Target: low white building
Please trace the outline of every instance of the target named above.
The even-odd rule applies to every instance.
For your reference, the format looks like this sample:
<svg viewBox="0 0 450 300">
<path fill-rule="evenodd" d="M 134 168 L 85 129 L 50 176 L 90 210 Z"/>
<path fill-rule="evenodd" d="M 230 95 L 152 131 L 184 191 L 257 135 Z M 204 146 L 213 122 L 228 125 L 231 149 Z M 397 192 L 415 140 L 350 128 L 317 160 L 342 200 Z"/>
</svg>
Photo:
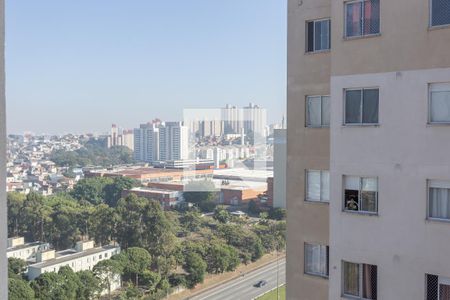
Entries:
<svg viewBox="0 0 450 300">
<path fill-rule="evenodd" d="M 112 256 L 120 253 L 120 247 L 118 246 L 111 245 L 99 247 L 94 247 L 94 241 L 86 241 L 84 242 L 78 242 L 74 249 L 69 249 L 57 252 L 54 250 L 49 250 L 37 253 L 36 259 L 37 261 L 35 264 L 29 265 L 27 275 L 29 280 L 32 280 L 47 272 L 58 272 L 61 267 L 68 266 L 72 268 L 74 272 L 86 270 L 92 270 L 96 264 L 103 260 L 110 259 Z M 111 291 L 118 289 L 121 285 L 120 274 L 111 280 Z"/>
<path fill-rule="evenodd" d="M 11 257 L 21 259 L 28 262 L 32 262 L 36 260 L 36 253 L 50 249 L 48 243 L 39 242 L 25 243 L 24 237 L 13 237 L 8 239 L 7 244 L 7 257 L 9 258 Z"/>
</svg>

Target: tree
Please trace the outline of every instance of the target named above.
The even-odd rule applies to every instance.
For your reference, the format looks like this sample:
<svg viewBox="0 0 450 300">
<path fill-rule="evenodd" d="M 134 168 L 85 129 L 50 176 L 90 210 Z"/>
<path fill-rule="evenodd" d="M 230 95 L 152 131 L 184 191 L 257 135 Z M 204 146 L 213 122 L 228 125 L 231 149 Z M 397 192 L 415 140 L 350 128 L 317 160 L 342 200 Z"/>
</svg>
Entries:
<svg viewBox="0 0 450 300">
<path fill-rule="evenodd" d="M 88 222 L 89 226 L 89 232 L 90 236 L 94 238 L 96 243 L 102 245 L 106 245 L 110 243 L 116 235 L 116 225 L 119 219 L 119 217 L 116 212 L 115 209 L 110 207 L 106 204 L 101 204 L 96 206 L 95 206 L 91 214 L 90 214 Z"/>
<path fill-rule="evenodd" d="M 43 196 L 34 192 L 30 192 L 26 197 L 23 207 L 23 218 L 25 221 L 25 230 L 30 239 L 34 241 L 45 241 L 45 237 L 44 232 L 46 232 L 45 227 L 51 223 L 51 218 L 52 208 L 46 205 L 45 205 Z"/>
<path fill-rule="evenodd" d="M 32 281 L 30 284 L 35 293 L 35 297 L 38 299 L 53 300 L 69 299 L 66 296 L 65 285 L 64 278 L 58 274 L 53 272 L 44 273 Z"/>
<path fill-rule="evenodd" d="M 269 212 L 269 217 L 270 219 L 279 220 L 285 220 L 286 218 L 286 209 L 280 208 L 272 208 Z"/>
<path fill-rule="evenodd" d="M 90 300 L 96 298 L 101 292 L 101 282 L 99 278 L 95 276 L 93 272 L 89 270 L 84 270 L 86 271 L 81 271 L 76 273 L 78 277 L 81 284 L 77 292 L 77 300 Z M 106 261 L 108 260 L 103 260 Z"/>
<path fill-rule="evenodd" d="M 118 220 L 116 228 L 117 240 L 121 247 L 125 249 L 137 246 L 143 246 L 144 225 L 143 220 L 144 209 L 148 200 L 144 198 L 140 198 L 133 194 L 131 194 L 119 201 L 116 209 Z"/>
<path fill-rule="evenodd" d="M 194 288 L 196 284 L 203 282 L 207 266 L 206 263 L 199 254 L 195 253 L 189 253 L 185 259 L 185 263 L 183 267 L 188 274 L 186 277 L 187 288 Z"/>
<path fill-rule="evenodd" d="M 35 294 L 33 290 L 30 286 L 25 280 L 16 278 L 9 278 L 8 281 L 8 299 L 11 300 L 31 300 L 35 299 Z"/>
<path fill-rule="evenodd" d="M 27 268 L 27 264 L 24 260 L 17 258 L 11 257 L 9 258 L 8 259 L 8 274 L 9 278 L 21 278 L 22 276 L 25 272 Z"/>
<path fill-rule="evenodd" d="M 25 195 L 14 192 L 12 194 L 11 192 L 7 194 L 7 206 L 8 212 L 7 210 L 8 220 L 8 236 L 18 236 L 21 229 L 20 226 L 22 224 L 22 220 L 21 216 L 24 203 L 25 199 Z"/>
<path fill-rule="evenodd" d="M 217 194 L 217 190 L 213 182 L 205 180 L 203 181 L 193 181 L 186 185 L 185 190 L 186 190 L 183 194 L 185 201 L 195 204 L 204 212 L 209 212 L 213 211 L 216 205 Z"/>
<path fill-rule="evenodd" d="M 131 189 L 132 187 L 137 185 L 137 183 L 135 179 L 119 176 L 121 177 L 116 177 L 114 178 L 112 183 L 108 184 L 104 187 L 105 203 L 112 207 L 116 207 L 118 202 L 122 196 L 122 192 L 125 190 Z"/>
<path fill-rule="evenodd" d="M 144 271 L 148 270 L 151 264 L 152 259 L 148 251 L 142 248 L 133 247 L 126 250 L 126 254 L 128 258 L 128 262 L 125 267 L 124 271 L 129 274 L 133 274 L 135 278 L 135 285 L 138 286 L 139 284 L 139 275 L 144 273 Z"/>
<path fill-rule="evenodd" d="M 81 282 L 79 278 L 75 272 L 68 266 L 64 266 L 59 269 L 58 274 L 63 282 L 63 286 L 65 293 L 65 298 L 63 299 L 71 299 L 76 300 L 78 299 L 77 294 L 78 296 L 79 289 L 81 286 Z"/>
<path fill-rule="evenodd" d="M 214 219 L 222 223 L 227 223 L 230 221 L 231 217 L 230 213 L 226 210 L 221 208 L 217 208 L 215 211 L 214 215 Z"/>
<path fill-rule="evenodd" d="M 201 223 L 201 218 L 198 212 L 194 211 L 188 211 L 183 214 L 180 219 L 180 223 L 182 224 L 184 228 L 191 232 L 196 232 L 200 229 Z"/>
<path fill-rule="evenodd" d="M 93 178 L 86 178 L 78 181 L 74 188 L 71 192 L 71 196 L 75 198 L 75 199 L 88 201 L 90 203 L 96 205 L 105 202 L 105 187 L 108 185 L 113 183 L 113 179 L 105 177 L 95 177 Z"/>
<path fill-rule="evenodd" d="M 234 271 L 240 262 L 239 255 L 235 248 L 220 242 L 214 241 L 216 242 L 212 242 L 208 249 L 206 257 L 207 267 L 208 273 L 212 273 L 216 274 L 225 272 L 226 271 Z"/>
<path fill-rule="evenodd" d="M 123 266 L 119 260 L 110 259 L 108 260 L 103 260 L 98 263 L 94 266 L 93 271 L 96 276 L 100 282 L 100 290 L 107 290 L 109 296 L 111 293 L 111 288 L 114 280 L 116 280 L 123 272 Z"/>
</svg>

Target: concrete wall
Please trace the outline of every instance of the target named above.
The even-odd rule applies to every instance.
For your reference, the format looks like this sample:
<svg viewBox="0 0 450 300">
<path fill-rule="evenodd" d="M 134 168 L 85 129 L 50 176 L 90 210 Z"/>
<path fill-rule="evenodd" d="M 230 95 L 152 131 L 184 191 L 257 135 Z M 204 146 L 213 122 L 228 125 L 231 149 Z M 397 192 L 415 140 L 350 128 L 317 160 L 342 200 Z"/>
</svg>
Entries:
<svg viewBox="0 0 450 300">
<path fill-rule="evenodd" d="M 280 208 L 286 208 L 286 171 L 287 157 L 286 134 L 286 129 L 274 129 L 274 175 L 273 182 L 274 180 L 273 199 L 273 207 Z"/>
<path fill-rule="evenodd" d="M 354 262 L 378 265 L 378 299 L 423 299 L 426 273 L 450 277 L 450 261 L 448 257 L 450 246 L 450 224 L 430 221 L 426 220 L 427 190 L 427 179 L 450 180 L 450 127 L 427 125 L 428 107 L 428 84 L 435 82 L 450 82 L 450 68 L 434 69 L 332 77 L 331 82 L 332 111 L 331 118 L 331 181 L 330 228 L 331 232 L 330 251 L 331 255 L 330 268 L 330 299 L 340 299 L 341 291 L 341 261 L 345 260 Z M 350 87 L 368 87 L 378 86 L 380 90 L 379 126 L 361 127 L 343 127 L 343 89 Z M 379 191 L 379 216 L 358 215 L 342 212 L 342 175 L 362 175 L 378 177 Z"/>
<path fill-rule="evenodd" d="M 327 203 L 311 203 L 305 202 L 305 169 L 312 169 L 329 170 L 329 128 L 305 128 L 305 104 L 307 95 L 329 95 L 330 65 L 330 52 L 311 54 L 305 54 L 305 21 L 310 20 L 330 17 L 330 0 L 288 0 L 288 66 L 287 109 L 288 113 L 287 140 L 287 185 L 286 189 L 287 201 L 287 221 L 288 225 L 287 234 L 287 299 L 304 300 L 315 300 L 328 299 L 328 280 L 323 278 L 315 277 L 304 274 L 304 242 L 328 245 L 329 235 L 329 208 Z"/>
<path fill-rule="evenodd" d="M 449 43 L 450 39 L 450 29 L 429 29 L 429 0 L 380 0 L 380 36 L 348 40 L 344 40 L 344 0 L 333 0 L 331 5 L 332 11 L 332 39 L 331 43 L 332 63 L 332 75 L 342 75 L 387 72 L 402 70 L 408 70 L 450 67 Z"/>
</svg>

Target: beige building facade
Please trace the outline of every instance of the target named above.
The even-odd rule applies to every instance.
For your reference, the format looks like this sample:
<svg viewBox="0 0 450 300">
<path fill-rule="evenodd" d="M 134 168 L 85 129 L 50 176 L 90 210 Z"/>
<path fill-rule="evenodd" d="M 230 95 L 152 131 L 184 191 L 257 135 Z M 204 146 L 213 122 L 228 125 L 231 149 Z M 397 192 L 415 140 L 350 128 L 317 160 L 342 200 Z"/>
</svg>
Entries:
<svg viewBox="0 0 450 300">
<path fill-rule="evenodd" d="M 435 300 L 450 299 L 450 263 L 447 257 L 450 246 L 450 126 L 450 0 L 388 0 L 344 1 L 290 0 L 288 8 L 288 133 L 287 199 L 288 215 L 287 299 L 424 299 Z M 330 95 L 328 109 L 322 98 L 311 98 L 310 96 Z M 329 193 L 329 204 L 323 203 L 321 197 L 325 191 Z M 329 183 L 326 182 L 323 170 L 329 170 Z M 328 127 L 322 123 L 329 120 Z"/>
</svg>

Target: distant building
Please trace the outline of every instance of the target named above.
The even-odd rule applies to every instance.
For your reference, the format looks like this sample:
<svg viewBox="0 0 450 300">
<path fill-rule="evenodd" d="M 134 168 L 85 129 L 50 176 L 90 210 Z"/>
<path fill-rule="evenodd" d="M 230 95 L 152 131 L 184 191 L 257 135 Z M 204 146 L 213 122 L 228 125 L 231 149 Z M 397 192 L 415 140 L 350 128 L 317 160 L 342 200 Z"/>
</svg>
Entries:
<svg viewBox="0 0 450 300">
<path fill-rule="evenodd" d="M 120 247 L 118 246 L 111 245 L 99 247 L 94 247 L 94 241 L 81 241 L 76 244 L 75 249 L 69 249 L 57 252 L 54 250 L 49 250 L 37 253 L 36 259 L 36 263 L 28 266 L 28 271 L 27 275 L 29 280 L 32 280 L 47 272 L 58 272 L 61 267 L 68 266 L 75 272 L 86 270 L 92 270 L 97 263 L 103 260 L 109 259 L 114 255 L 120 253 Z M 115 290 L 121 287 L 121 280 L 120 275 L 116 275 L 112 280 L 111 290 Z"/>
<path fill-rule="evenodd" d="M 7 245 L 7 257 L 9 258 L 11 257 L 21 259 L 28 262 L 36 261 L 36 253 L 49 249 L 50 247 L 48 243 L 38 242 L 25 243 L 24 237 L 14 237 L 8 238 Z"/>
<path fill-rule="evenodd" d="M 159 123 L 146 123 L 148 124 L 143 124 L 138 128 L 134 130 L 134 158 L 136 161 L 147 162 L 151 162 L 158 161 L 160 152 L 159 149 L 160 144 L 159 141 Z"/>
<path fill-rule="evenodd" d="M 110 148 L 116 146 L 125 146 L 129 148 L 130 150 L 134 150 L 134 142 L 133 135 L 134 135 L 132 130 L 123 130 L 118 128 L 116 124 L 112 124 L 111 130 L 109 136 L 107 136 L 107 147 Z"/>
<path fill-rule="evenodd" d="M 183 193 L 180 191 L 176 191 L 164 189 L 149 188 L 141 187 L 136 187 L 138 188 L 133 188 L 129 190 L 125 190 L 122 192 L 122 196 L 125 197 L 131 194 L 151 200 L 159 201 L 163 209 L 169 209 L 184 201 L 183 197 Z"/>
</svg>

